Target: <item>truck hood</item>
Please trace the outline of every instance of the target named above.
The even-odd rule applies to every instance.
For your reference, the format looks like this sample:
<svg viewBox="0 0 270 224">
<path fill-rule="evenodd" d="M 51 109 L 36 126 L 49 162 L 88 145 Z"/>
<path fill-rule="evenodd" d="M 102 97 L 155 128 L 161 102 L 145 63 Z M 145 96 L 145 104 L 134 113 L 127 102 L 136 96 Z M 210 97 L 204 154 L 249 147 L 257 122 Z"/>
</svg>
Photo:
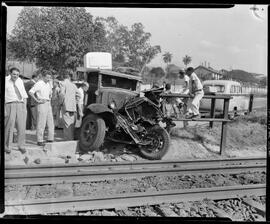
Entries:
<svg viewBox="0 0 270 224">
<path fill-rule="evenodd" d="M 128 101 L 130 99 L 140 94 L 138 92 L 121 89 L 113 88 L 102 88 L 99 93 L 101 96 L 101 103 L 105 105 L 109 105 L 111 102 L 115 102 L 116 106 L 118 109 L 122 107 L 124 103 Z"/>
</svg>

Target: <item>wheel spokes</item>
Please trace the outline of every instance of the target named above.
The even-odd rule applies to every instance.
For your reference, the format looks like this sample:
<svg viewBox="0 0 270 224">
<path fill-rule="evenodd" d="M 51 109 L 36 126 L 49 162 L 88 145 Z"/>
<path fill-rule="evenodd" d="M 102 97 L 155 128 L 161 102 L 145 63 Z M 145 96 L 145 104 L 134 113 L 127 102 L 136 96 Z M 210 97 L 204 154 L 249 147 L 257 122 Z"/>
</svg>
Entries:
<svg viewBox="0 0 270 224">
<path fill-rule="evenodd" d="M 95 122 L 91 121 L 90 122 L 86 124 L 84 129 L 83 132 L 85 139 L 87 142 L 90 141 L 91 141 L 91 139 L 95 136 L 96 132 L 96 128 L 97 130 Z"/>
<path fill-rule="evenodd" d="M 151 153 L 155 153 L 160 151 L 161 148 L 162 150 L 163 144 L 163 140 L 161 136 L 155 133 L 149 133 L 149 136 L 148 134 L 147 139 L 151 140 L 152 142 L 153 143 L 144 147 L 146 151 L 150 152 Z"/>
</svg>

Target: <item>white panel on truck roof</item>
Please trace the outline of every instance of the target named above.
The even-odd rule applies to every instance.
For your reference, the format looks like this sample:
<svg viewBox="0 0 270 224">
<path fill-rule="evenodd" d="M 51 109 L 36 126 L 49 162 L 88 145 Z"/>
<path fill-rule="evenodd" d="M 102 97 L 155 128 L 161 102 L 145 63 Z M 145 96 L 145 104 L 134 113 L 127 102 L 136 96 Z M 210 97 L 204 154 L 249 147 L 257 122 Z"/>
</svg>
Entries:
<svg viewBox="0 0 270 224">
<path fill-rule="evenodd" d="M 111 53 L 103 52 L 88 52 L 84 57 L 84 67 L 88 68 L 103 69 L 112 69 L 112 58 Z"/>
</svg>

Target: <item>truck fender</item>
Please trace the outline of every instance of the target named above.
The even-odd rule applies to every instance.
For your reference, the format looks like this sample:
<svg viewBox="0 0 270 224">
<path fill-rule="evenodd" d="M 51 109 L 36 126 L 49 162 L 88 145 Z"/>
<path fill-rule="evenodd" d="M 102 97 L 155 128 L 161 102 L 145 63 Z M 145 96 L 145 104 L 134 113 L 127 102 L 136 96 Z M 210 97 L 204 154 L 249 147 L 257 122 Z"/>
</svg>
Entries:
<svg viewBox="0 0 270 224">
<path fill-rule="evenodd" d="M 110 109 L 106 106 L 102 104 L 94 103 L 95 104 L 91 104 L 86 108 L 88 109 L 92 112 L 96 114 L 98 114 L 106 112 L 113 113 L 111 109 Z"/>
<path fill-rule="evenodd" d="M 90 112 L 98 115 L 104 119 L 106 125 L 109 129 L 109 131 L 113 130 L 115 128 L 117 121 L 117 120 L 113 111 L 106 106 L 102 104 L 95 103 L 90 105 L 87 108 Z"/>
</svg>

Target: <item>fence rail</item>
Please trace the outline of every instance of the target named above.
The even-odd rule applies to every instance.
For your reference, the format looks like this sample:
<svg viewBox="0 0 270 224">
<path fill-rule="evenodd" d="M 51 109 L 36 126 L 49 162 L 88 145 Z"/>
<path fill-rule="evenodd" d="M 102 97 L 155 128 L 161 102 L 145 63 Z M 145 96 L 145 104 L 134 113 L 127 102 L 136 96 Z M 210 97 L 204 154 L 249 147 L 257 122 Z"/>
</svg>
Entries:
<svg viewBox="0 0 270 224">
<path fill-rule="evenodd" d="M 229 103 L 231 98 L 232 100 L 232 96 L 228 95 L 204 95 L 203 98 L 211 99 L 211 104 L 210 119 L 177 119 L 177 120 L 186 122 L 186 121 L 190 120 L 197 121 L 203 121 L 201 122 L 209 121 L 210 128 L 214 127 L 213 126 L 213 122 L 222 122 L 221 134 L 220 149 L 220 154 L 223 155 L 226 146 L 227 128 L 227 124 L 230 120 L 228 115 L 229 111 Z M 215 111 L 216 99 L 222 99 L 224 100 L 223 109 L 223 117 L 224 118 L 220 119 L 215 118 Z M 164 98 L 177 97 L 186 98 L 190 98 L 190 96 L 186 94 L 161 94 L 160 96 Z"/>
<path fill-rule="evenodd" d="M 222 122 L 221 134 L 220 151 L 221 156 L 224 152 L 226 146 L 227 126 L 227 122 L 229 122 L 229 103 L 233 96 L 249 96 L 250 98 L 249 97 L 248 113 L 252 112 L 253 107 L 254 97 L 265 97 L 268 95 L 266 94 L 219 94 L 217 95 L 204 95 L 203 98 L 210 99 L 211 99 L 211 101 L 210 118 L 206 119 L 207 118 L 199 119 L 176 119 L 179 121 L 183 121 L 184 123 L 184 128 L 186 125 L 185 121 L 186 122 L 189 120 L 205 122 L 205 121 L 209 121 L 209 125 L 211 129 L 213 126 L 213 122 Z M 215 117 L 216 101 L 218 99 L 222 99 L 224 100 L 223 109 L 223 118 L 219 119 Z M 163 98 L 179 97 L 182 98 L 190 98 L 190 96 L 186 94 L 180 94 L 173 93 L 169 94 L 161 94 L 160 96 Z"/>
</svg>

